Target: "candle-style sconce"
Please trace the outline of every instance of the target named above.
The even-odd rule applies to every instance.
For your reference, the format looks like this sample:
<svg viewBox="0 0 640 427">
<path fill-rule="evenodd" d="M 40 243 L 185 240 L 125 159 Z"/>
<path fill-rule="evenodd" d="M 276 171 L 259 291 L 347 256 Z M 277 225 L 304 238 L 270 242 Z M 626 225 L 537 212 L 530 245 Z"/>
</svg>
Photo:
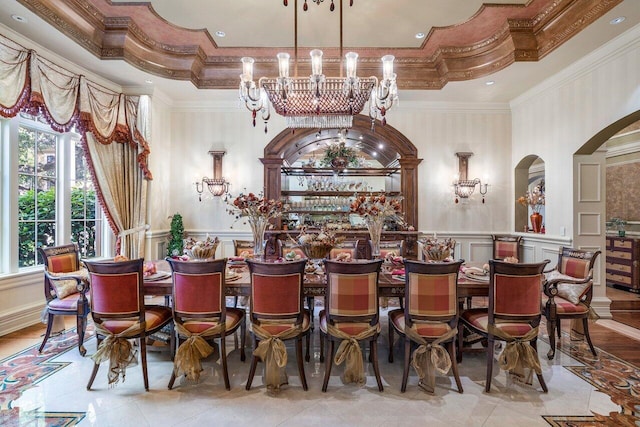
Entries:
<svg viewBox="0 0 640 427">
<path fill-rule="evenodd" d="M 459 203 L 459 199 L 468 199 L 474 192 L 477 185 L 479 188 L 479 192 L 482 196 L 482 203 L 485 204 L 485 196 L 488 190 L 488 182 L 483 184 L 479 178 L 471 180 L 468 179 L 468 164 L 469 158 L 474 154 L 471 152 L 457 152 L 456 155 L 459 160 L 458 164 L 459 171 L 457 176 L 453 183 L 455 196 L 455 203 Z"/>
<path fill-rule="evenodd" d="M 225 180 L 222 176 L 222 157 L 227 153 L 224 151 L 209 151 L 209 154 L 213 156 L 213 178 L 202 177 L 201 182 L 195 182 L 196 189 L 200 202 L 202 199 L 202 192 L 204 191 L 205 185 L 213 196 L 221 196 L 227 193 L 230 183 Z"/>
</svg>

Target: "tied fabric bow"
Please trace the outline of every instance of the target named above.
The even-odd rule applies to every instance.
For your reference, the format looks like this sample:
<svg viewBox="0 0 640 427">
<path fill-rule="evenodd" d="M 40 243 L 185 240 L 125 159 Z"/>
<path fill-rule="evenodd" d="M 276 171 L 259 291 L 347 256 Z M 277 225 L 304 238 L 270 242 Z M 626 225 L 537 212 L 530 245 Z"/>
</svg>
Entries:
<svg viewBox="0 0 640 427">
<path fill-rule="evenodd" d="M 224 334 L 226 327 L 226 322 L 221 322 L 216 324 L 199 333 L 193 333 L 188 330 L 180 323 L 176 322 L 175 325 L 178 334 L 187 338 L 179 347 L 175 355 L 174 362 L 174 372 L 176 376 L 185 375 L 188 381 L 198 382 L 202 368 L 201 359 L 205 358 L 213 352 L 213 347 L 207 342 L 205 338 Z M 211 322 L 212 320 L 205 319 L 201 321 L 207 321 Z"/>
<path fill-rule="evenodd" d="M 109 359 L 108 382 L 110 387 L 114 387 L 118 383 L 121 375 L 123 383 L 125 380 L 126 372 L 126 368 L 137 364 L 137 355 L 128 339 L 140 335 L 146 328 L 146 322 L 134 322 L 129 328 L 117 334 L 114 334 L 100 324 L 95 325 L 97 333 L 106 337 L 100 344 L 95 354 L 90 357 L 97 365 Z"/>
<path fill-rule="evenodd" d="M 285 369 L 287 362 L 287 354 L 285 345 L 283 341 L 298 336 L 302 331 L 302 327 L 297 325 L 274 335 L 259 325 L 253 323 L 252 328 L 254 333 L 260 340 L 258 345 L 253 354 L 265 363 L 265 383 L 269 391 L 279 391 L 281 385 L 287 384 L 287 377 Z"/>
<path fill-rule="evenodd" d="M 364 373 L 364 367 L 362 353 L 358 341 L 368 338 L 380 332 L 380 323 L 371 326 L 354 336 L 350 336 L 331 324 L 327 324 L 327 332 L 331 335 L 342 339 L 334 358 L 335 365 L 339 365 L 346 361 L 344 372 L 342 378 L 343 383 L 355 383 L 361 386 L 365 384 L 366 380 Z"/>
<path fill-rule="evenodd" d="M 443 335 L 429 343 L 424 337 L 420 336 L 416 330 L 412 328 L 405 328 L 405 332 L 406 336 L 421 345 L 413 352 L 412 359 L 412 365 L 418 374 L 419 380 L 418 385 L 427 392 L 432 393 L 435 391 L 435 377 L 436 371 L 442 374 L 446 374 L 450 369 L 452 364 L 450 356 L 446 349 L 440 344 L 455 337 L 458 332 L 457 328 L 453 328 Z"/>
<path fill-rule="evenodd" d="M 536 350 L 530 345 L 530 341 L 537 337 L 538 333 L 538 327 L 533 328 L 525 335 L 517 338 L 490 324 L 488 330 L 489 333 L 507 342 L 505 348 L 498 358 L 498 362 L 501 369 L 509 372 L 513 379 L 517 382 L 529 385 L 532 385 L 532 375 L 534 371 L 537 375 L 541 374 L 541 367 Z M 525 370 L 529 370 L 525 377 Z"/>
</svg>

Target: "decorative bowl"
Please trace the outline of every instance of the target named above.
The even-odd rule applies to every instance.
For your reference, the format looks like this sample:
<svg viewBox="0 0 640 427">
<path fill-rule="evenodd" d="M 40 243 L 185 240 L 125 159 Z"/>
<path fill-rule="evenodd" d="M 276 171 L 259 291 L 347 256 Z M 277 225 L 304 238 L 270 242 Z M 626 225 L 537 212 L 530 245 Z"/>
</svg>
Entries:
<svg viewBox="0 0 640 427">
<path fill-rule="evenodd" d="M 303 251 L 307 257 L 307 258 L 312 259 L 322 259 L 328 257 L 330 252 L 333 247 L 333 245 L 313 243 L 305 243 L 300 246 Z"/>
</svg>

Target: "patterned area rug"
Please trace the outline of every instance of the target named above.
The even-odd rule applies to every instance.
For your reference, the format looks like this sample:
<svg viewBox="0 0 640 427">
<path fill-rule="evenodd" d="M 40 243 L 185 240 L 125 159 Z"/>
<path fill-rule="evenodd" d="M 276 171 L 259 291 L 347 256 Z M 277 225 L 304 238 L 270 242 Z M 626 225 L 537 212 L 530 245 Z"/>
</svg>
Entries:
<svg viewBox="0 0 640 427">
<path fill-rule="evenodd" d="M 595 414 L 591 416 L 572 416 L 550 415 L 542 417 L 552 426 L 564 427 L 611 426 L 622 426 L 637 427 L 640 423 L 640 369 L 602 350 L 598 350 L 598 358 L 593 358 L 584 342 L 571 342 L 568 335 L 563 333 L 562 343 L 558 350 L 564 352 L 583 364 L 583 366 L 566 366 L 567 369 L 587 382 L 600 391 L 610 396 L 613 402 L 622 408 L 621 412 L 613 412 L 609 414 Z M 32 387 L 44 379 L 66 367 L 69 363 L 51 361 L 62 353 L 77 348 L 77 335 L 74 329 L 50 338 L 42 355 L 38 351 L 37 344 L 0 361 L 0 426 L 44 425 L 49 426 L 74 426 L 85 417 L 85 412 L 60 412 L 22 411 L 17 407 L 12 407 L 12 401 L 16 400 L 26 390 Z M 87 340 L 93 336 L 93 328 L 90 324 L 87 331 Z"/>
<path fill-rule="evenodd" d="M 12 402 L 18 398 L 24 391 L 69 365 L 69 363 L 61 362 L 53 362 L 52 360 L 68 350 L 77 349 L 77 334 L 75 328 L 58 335 L 50 337 L 42 353 L 38 352 L 39 343 L 0 361 L 0 426 L 8 426 L 71 426 L 75 425 L 85 417 L 85 412 L 60 412 L 22 411 L 17 407 L 12 407 Z M 89 325 L 85 336 L 88 341 L 93 335 L 93 326 Z"/>
</svg>

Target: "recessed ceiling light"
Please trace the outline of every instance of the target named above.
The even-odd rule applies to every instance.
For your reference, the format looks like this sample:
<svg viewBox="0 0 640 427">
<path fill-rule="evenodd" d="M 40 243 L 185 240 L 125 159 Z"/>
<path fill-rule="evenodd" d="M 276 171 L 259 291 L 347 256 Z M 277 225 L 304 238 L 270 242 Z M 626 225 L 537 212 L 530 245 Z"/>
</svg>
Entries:
<svg viewBox="0 0 640 427">
<path fill-rule="evenodd" d="M 216 31 L 215 34 L 216 36 L 221 37 L 225 37 L 226 35 L 227 34 L 223 31 Z"/>
<path fill-rule="evenodd" d="M 495 81 L 491 80 L 488 81 L 487 82 L 486 80 L 485 85 L 490 86 L 495 84 Z"/>
<path fill-rule="evenodd" d="M 420 39 L 422 39 L 426 37 L 425 33 L 421 32 L 419 32 L 415 34 L 415 38 Z"/>
<path fill-rule="evenodd" d="M 377 157 L 377 152 L 372 152 L 372 156 L 375 157 Z"/>
<path fill-rule="evenodd" d="M 379 149 L 383 149 L 384 148 L 384 144 L 382 143 L 381 142 L 378 146 Z"/>
<path fill-rule="evenodd" d="M 146 79 L 145 82 L 147 84 L 153 84 L 153 81 L 150 79 Z"/>
<path fill-rule="evenodd" d="M 11 15 L 12 19 L 13 19 L 18 22 L 25 23 L 27 22 L 27 19 L 24 17 L 20 15 L 14 14 L 15 15 Z"/>
<path fill-rule="evenodd" d="M 610 23 L 612 25 L 616 25 L 621 23 L 627 18 L 624 16 L 620 16 L 611 20 Z"/>
<path fill-rule="evenodd" d="M 360 135 L 359 138 L 361 140 L 363 140 L 363 135 Z"/>
</svg>

